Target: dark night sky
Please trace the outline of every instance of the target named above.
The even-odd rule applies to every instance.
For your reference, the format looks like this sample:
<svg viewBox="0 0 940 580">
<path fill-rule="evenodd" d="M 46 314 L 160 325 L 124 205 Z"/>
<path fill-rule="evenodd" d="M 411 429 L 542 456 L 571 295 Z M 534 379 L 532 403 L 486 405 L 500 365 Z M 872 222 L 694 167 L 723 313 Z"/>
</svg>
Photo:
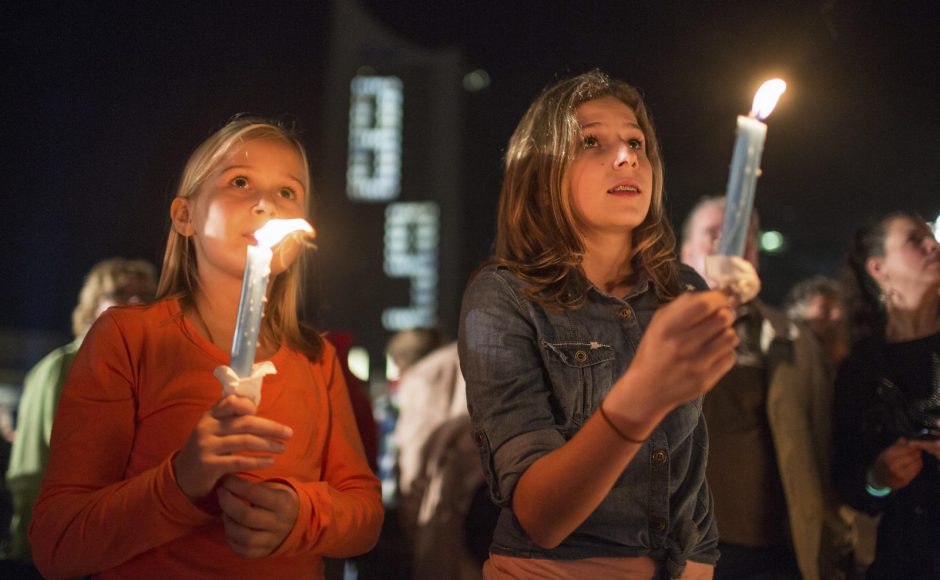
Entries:
<svg viewBox="0 0 940 580">
<path fill-rule="evenodd" d="M 699 195 L 723 192 L 732 147 L 735 114 L 746 113 L 760 81 L 781 75 L 791 86 L 771 118 L 756 202 L 765 228 L 781 230 L 791 241 L 787 254 L 763 259 L 764 278 L 773 302 L 791 282 L 815 272 L 835 273 L 845 239 L 860 222 L 894 208 L 914 209 L 931 219 L 940 213 L 940 106 L 940 21 L 928 2 L 871 3 L 839 0 L 774 2 L 554 2 L 529 0 L 493 3 L 395 2 L 373 0 L 364 3 L 379 20 L 405 40 L 429 49 L 456 47 L 462 50 L 467 71 L 482 67 L 493 79 L 481 93 L 464 93 L 464 170 L 468 222 L 478 234 L 466 240 L 467 264 L 485 256 L 490 245 L 502 150 L 518 118 L 540 89 L 555 78 L 597 67 L 644 89 L 664 147 L 670 213 L 677 223 Z M 0 40 L 5 118 L 1 153 L 5 212 L 0 282 L 0 327 L 65 332 L 83 273 L 99 258 L 120 254 L 160 261 L 166 233 L 166 208 L 183 162 L 193 146 L 237 111 L 294 117 L 306 131 L 310 146 L 346 148 L 346 143 L 322 143 L 317 133 L 329 44 L 329 2 L 266 2 L 129 3 L 125 2 L 32 2 L 3 9 Z M 319 166 L 313 150 L 314 175 L 346 169 Z"/>
</svg>

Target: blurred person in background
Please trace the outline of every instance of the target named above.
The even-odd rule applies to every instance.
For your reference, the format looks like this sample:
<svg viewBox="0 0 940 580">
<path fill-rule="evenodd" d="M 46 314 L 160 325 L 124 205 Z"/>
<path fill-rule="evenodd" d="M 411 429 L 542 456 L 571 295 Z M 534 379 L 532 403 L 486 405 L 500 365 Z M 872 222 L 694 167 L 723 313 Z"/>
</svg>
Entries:
<svg viewBox="0 0 940 580">
<path fill-rule="evenodd" d="M 393 372 L 389 373 L 393 376 L 393 383 L 397 384 L 398 379 L 406 372 L 408 368 L 445 343 L 444 334 L 437 328 L 413 328 L 396 332 L 390 339 L 386 348 L 386 354 L 394 366 Z"/>
<path fill-rule="evenodd" d="M 848 336 L 844 314 L 844 306 L 843 295 L 840 283 L 828 277 L 817 275 L 800 282 L 791 289 L 785 300 L 785 308 L 789 317 L 806 325 L 819 341 L 827 360 L 831 378 L 834 382 L 839 365 L 849 351 Z M 848 522 L 854 522 L 854 566 L 848 568 L 851 577 L 864 579 L 864 572 L 874 559 L 878 519 L 845 505 L 839 507 L 841 516 Z"/>
<path fill-rule="evenodd" d="M 467 543 L 479 538 L 469 538 L 465 524 L 470 504 L 480 487 L 485 485 L 476 446 L 472 436 L 466 396 L 466 385 L 459 367 L 457 342 L 453 342 L 432 352 L 410 367 L 399 382 L 399 416 L 394 436 L 399 452 L 399 476 L 401 525 L 406 537 L 411 540 L 410 550 L 413 554 L 413 578 L 439 578 L 466 579 L 479 578 L 484 559 L 476 560 Z M 470 532 L 473 536 L 482 535 L 482 542 L 488 545 L 492 535 L 492 528 Z"/>
<path fill-rule="evenodd" d="M 844 312 L 841 287 L 837 281 L 818 274 L 797 284 L 790 290 L 785 300 L 785 309 L 790 318 L 801 322 L 813 332 L 822 347 L 833 376 L 840 362 L 848 353 L 848 342 L 844 320 Z"/>
<path fill-rule="evenodd" d="M 413 328 L 396 332 L 390 339 L 386 347 L 386 353 L 389 366 L 387 373 L 388 381 L 386 391 L 377 397 L 374 403 L 376 418 L 379 429 L 379 476 L 383 483 L 383 498 L 387 504 L 394 504 L 397 500 L 397 459 L 398 452 L 393 435 L 396 428 L 399 410 L 398 395 L 398 386 L 410 367 L 434 350 L 444 344 L 443 332 L 434 328 Z"/>
<path fill-rule="evenodd" d="M 378 430 L 378 475 L 382 484 L 382 497 L 386 510 L 386 515 L 378 544 L 371 552 L 358 559 L 361 577 L 399 579 L 412 577 L 415 534 L 414 525 L 403 526 L 403 521 L 416 521 L 419 503 L 409 501 L 410 496 L 402 497 L 399 486 L 398 469 L 398 449 L 394 436 L 399 417 L 399 386 L 417 362 L 444 343 L 444 334 L 436 328 L 418 327 L 399 331 L 393 334 L 386 345 L 387 383 L 384 389 L 373 393 L 372 407 Z"/>
<path fill-rule="evenodd" d="M 828 482 L 831 433 L 830 422 L 832 387 L 820 347 L 807 331 L 758 298 L 738 307 L 735 328 L 740 338 L 735 365 L 705 398 L 703 410 L 708 425 L 710 444 L 707 477 L 713 495 L 719 531 L 721 557 L 716 568 L 715 579 L 773 578 L 778 579 L 828 580 L 843 577 L 851 551 L 851 525 L 842 518 Z M 705 276 L 705 257 L 715 254 L 724 219 L 724 197 L 703 197 L 691 211 L 682 228 L 681 260 Z M 758 268 L 758 217 L 753 213 L 743 257 Z"/>
<path fill-rule="evenodd" d="M 324 337 L 335 347 L 339 363 L 345 379 L 358 429 L 363 445 L 366 457 L 372 470 L 377 473 L 378 449 L 378 432 L 367 387 L 350 369 L 348 360 L 350 351 L 355 345 L 355 338 L 351 333 L 329 331 Z"/>
<path fill-rule="evenodd" d="M 18 406 L 16 430 L 6 480 L 13 502 L 13 514 L 11 524 L 8 557 L 23 564 L 32 565 L 31 551 L 27 535 L 33 506 L 37 498 L 48 457 L 53 420 L 64 383 L 76 354 L 88 330 L 101 313 L 113 306 L 147 302 L 153 297 L 156 283 L 155 267 L 147 261 L 113 258 L 97 263 L 87 274 L 72 316 L 73 341 L 51 352 L 29 371 L 24 380 L 23 393 Z M 22 573 L 29 573 L 27 566 Z"/>
<path fill-rule="evenodd" d="M 848 256 L 843 284 L 852 350 L 840 367 L 836 381 L 834 482 L 848 504 L 870 514 L 881 514 L 874 562 L 868 570 L 869 579 L 940 579 L 940 378 L 940 246 L 923 218 L 906 211 L 887 215 L 879 221 L 856 231 Z"/>
</svg>

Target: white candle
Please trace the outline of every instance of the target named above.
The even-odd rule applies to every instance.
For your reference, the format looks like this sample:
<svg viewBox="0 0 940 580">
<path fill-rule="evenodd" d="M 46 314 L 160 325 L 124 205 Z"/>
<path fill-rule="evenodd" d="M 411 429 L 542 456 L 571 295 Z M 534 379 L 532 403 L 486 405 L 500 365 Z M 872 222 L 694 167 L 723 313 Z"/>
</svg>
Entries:
<svg viewBox="0 0 940 580">
<path fill-rule="evenodd" d="M 737 133 L 727 187 L 722 232 L 719 241 L 718 254 L 726 256 L 743 256 L 752 211 L 756 181 L 760 172 L 760 162 L 767 131 L 767 126 L 760 121 L 768 116 L 786 88 L 785 82 L 779 79 L 774 79 L 763 84 L 756 94 L 750 116 L 737 116 Z"/>
<path fill-rule="evenodd" d="M 274 219 L 269 221 L 260 229 L 254 232 L 258 245 L 248 247 L 242 288 L 231 352 L 230 366 L 240 378 L 248 378 L 251 374 L 257 347 L 268 282 L 270 277 L 270 266 L 273 255 L 272 247 L 278 243 L 288 234 L 297 231 L 313 232 L 312 227 L 305 220 L 299 219 L 284 220 Z"/>
</svg>

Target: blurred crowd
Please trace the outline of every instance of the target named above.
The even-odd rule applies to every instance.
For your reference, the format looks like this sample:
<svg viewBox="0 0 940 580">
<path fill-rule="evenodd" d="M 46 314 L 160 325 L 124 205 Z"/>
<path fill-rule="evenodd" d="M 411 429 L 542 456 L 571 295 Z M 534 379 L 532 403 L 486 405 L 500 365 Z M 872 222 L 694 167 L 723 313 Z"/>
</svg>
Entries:
<svg viewBox="0 0 940 580">
<path fill-rule="evenodd" d="M 927 222 L 915 214 L 899 211 L 862 227 L 849 245 L 842 281 L 819 274 L 794 283 L 781 309 L 758 298 L 739 307 L 734 325 L 740 339 L 735 366 L 706 397 L 703 409 L 711 436 L 707 473 L 719 524 L 721 559 L 716 578 L 930 578 L 940 526 L 940 472 L 938 466 L 940 424 L 940 329 L 937 325 L 940 250 Z M 345 562 L 330 561 L 326 574 L 335 578 L 480 578 L 499 510 L 490 499 L 472 431 L 456 344 L 436 329 L 424 328 L 398 332 L 388 341 L 389 380 L 368 385 L 350 373 L 344 357 L 356 340 L 349 334 L 328 334 L 339 352 L 368 461 L 381 479 L 386 518 L 379 544 L 372 552 Z M 15 413 L 7 413 L 4 445 L 12 447 L 5 466 L 3 570 L 18 577 L 36 577 L 26 533 L 45 467 L 56 406 L 68 370 L 88 328 L 105 308 L 152 299 L 156 283 L 154 266 L 140 260 L 110 259 L 95 265 L 88 273 L 72 318 L 74 340 L 44 357 L 26 376 Z M 724 214 L 724 199 L 711 197 L 700 200 L 682 225 L 679 258 L 704 275 L 705 256 L 714 253 Z M 758 224 L 755 214 L 744 257 L 759 267 Z"/>
</svg>

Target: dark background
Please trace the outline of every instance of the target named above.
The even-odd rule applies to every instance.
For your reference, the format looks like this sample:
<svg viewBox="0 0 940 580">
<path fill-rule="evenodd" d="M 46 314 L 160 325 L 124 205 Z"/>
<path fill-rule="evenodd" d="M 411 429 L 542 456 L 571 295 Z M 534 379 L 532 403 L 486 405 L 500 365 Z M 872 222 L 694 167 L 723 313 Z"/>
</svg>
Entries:
<svg viewBox="0 0 940 580">
<path fill-rule="evenodd" d="M 940 109 L 938 105 L 940 22 L 930 2 L 871 3 L 839 0 L 771 2 L 452 2 L 368 0 L 362 3 L 372 16 L 403 41 L 426 50 L 458 49 L 466 71 L 485 69 L 492 83 L 480 92 L 461 92 L 461 218 L 460 269 L 465 277 L 490 251 L 504 146 L 519 117 L 541 88 L 555 79 L 596 67 L 644 89 L 665 152 L 667 205 L 677 227 L 698 196 L 724 192 L 734 135 L 734 115 L 746 113 L 759 83 L 776 75 L 786 79 L 790 86 L 771 118 L 756 200 L 764 228 L 782 231 L 789 243 L 785 253 L 761 258 L 766 298 L 776 303 L 797 280 L 815 273 L 837 274 L 842 249 L 852 230 L 866 220 L 893 209 L 912 209 L 932 220 L 940 213 Z M 0 157 L 3 209 L 0 269 L 0 328 L 9 333 L 42 331 L 68 338 L 69 316 L 84 274 L 95 261 L 114 255 L 144 257 L 160 264 L 167 231 L 166 211 L 182 166 L 193 147 L 238 111 L 296 119 L 310 148 L 314 177 L 346 169 L 322 165 L 326 153 L 345 155 L 347 143 L 321 132 L 331 42 L 330 2 L 36 2 L 9 4 L 0 13 L 0 91 L 4 113 Z M 315 314 L 325 327 L 355 328 L 355 313 L 327 309 Z M 339 203 L 342 192 L 321 190 L 322 204 Z M 440 298 L 443 307 L 460 300 L 451 294 Z M 456 320 L 441 320 L 452 336 Z"/>
</svg>

